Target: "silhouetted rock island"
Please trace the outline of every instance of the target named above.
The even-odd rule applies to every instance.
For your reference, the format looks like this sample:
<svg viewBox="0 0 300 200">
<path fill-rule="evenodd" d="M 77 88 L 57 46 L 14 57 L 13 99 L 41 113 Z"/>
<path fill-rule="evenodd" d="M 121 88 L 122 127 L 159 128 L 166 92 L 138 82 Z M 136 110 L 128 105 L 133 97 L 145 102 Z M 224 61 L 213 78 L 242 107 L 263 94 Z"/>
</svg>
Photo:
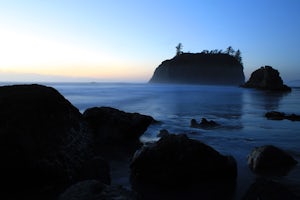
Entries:
<svg viewBox="0 0 300 200">
<path fill-rule="evenodd" d="M 284 84 L 282 78 L 281 78 L 279 73 L 278 70 L 274 69 L 270 66 L 265 66 L 256 70 L 251 74 L 250 79 L 242 86 L 248 88 L 253 88 L 265 90 L 280 91 L 291 91 L 291 88 Z"/>
<path fill-rule="evenodd" d="M 165 83 L 200 84 L 227 85 L 239 85 L 244 84 L 245 79 L 243 71 L 243 66 L 241 62 L 234 56 L 226 53 L 205 53 L 182 53 L 169 60 L 163 61 L 156 69 L 149 83 Z"/>
</svg>

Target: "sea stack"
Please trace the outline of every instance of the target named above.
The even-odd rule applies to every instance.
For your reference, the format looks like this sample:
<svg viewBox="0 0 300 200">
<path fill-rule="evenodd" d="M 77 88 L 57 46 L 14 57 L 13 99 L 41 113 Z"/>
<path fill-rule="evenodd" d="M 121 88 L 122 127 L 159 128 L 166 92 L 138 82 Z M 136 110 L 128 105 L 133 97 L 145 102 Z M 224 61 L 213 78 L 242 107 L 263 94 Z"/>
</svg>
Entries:
<svg viewBox="0 0 300 200">
<path fill-rule="evenodd" d="M 244 84 L 245 79 L 243 71 L 243 66 L 241 62 L 234 56 L 226 53 L 203 53 L 182 53 L 169 60 L 163 61 L 156 69 L 152 77 L 149 82 L 152 83 L 165 83 L 188 84 L 199 84 L 222 85 L 240 85 Z"/>
<path fill-rule="evenodd" d="M 243 86 L 243 87 L 248 88 L 253 88 L 265 90 L 278 91 L 288 92 L 291 91 L 291 88 L 284 84 L 282 79 L 278 70 L 274 69 L 270 66 L 265 66 L 256 70 L 251 74 L 250 78 Z"/>
</svg>

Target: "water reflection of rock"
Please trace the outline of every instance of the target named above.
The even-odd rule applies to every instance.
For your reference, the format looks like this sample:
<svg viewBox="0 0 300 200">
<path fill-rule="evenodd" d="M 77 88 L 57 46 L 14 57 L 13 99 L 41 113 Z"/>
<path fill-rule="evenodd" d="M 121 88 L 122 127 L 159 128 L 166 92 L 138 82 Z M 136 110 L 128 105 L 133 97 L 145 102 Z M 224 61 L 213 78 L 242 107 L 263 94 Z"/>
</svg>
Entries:
<svg viewBox="0 0 300 200">
<path fill-rule="evenodd" d="M 251 100 L 253 105 L 258 106 L 258 107 L 267 110 L 265 111 L 277 110 L 283 97 L 284 97 L 290 94 L 289 93 L 285 93 L 269 91 L 265 91 L 249 90 L 248 94 Z"/>
</svg>

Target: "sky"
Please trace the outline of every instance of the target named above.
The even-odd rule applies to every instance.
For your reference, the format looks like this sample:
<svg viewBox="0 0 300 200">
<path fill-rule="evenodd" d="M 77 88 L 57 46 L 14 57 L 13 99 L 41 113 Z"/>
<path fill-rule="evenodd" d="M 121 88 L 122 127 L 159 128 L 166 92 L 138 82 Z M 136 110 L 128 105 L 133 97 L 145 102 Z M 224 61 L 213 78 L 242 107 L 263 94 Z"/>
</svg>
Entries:
<svg viewBox="0 0 300 200">
<path fill-rule="evenodd" d="M 300 57 L 299 53 L 300 43 L 300 0 L 294 0 L 168 0 L 18 0 L 0 0 L 0 81 L 110 81 L 147 82 L 151 77 L 156 67 L 163 61 L 175 56 L 177 43 L 183 43 L 183 52 L 201 52 L 202 50 L 225 49 L 230 46 L 241 51 L 244 65 L 244 72 L 247 79 L 254 70 L 265 65 L 269 65 L 278 70 L 284 81 L 300 80 Z"/>
</svg>

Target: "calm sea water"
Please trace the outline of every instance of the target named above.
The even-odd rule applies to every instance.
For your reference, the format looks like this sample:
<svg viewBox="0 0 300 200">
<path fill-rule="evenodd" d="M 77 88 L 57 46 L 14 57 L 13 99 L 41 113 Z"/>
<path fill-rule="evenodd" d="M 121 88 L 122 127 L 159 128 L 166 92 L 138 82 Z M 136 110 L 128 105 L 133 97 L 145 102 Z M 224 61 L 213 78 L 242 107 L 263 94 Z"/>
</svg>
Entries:
<svg viewBox="0 0 300 200">
<path fill-rule="evenodd" d="M 157 139 L 156 136 L 160 129 L 166 129 L 173 133 L 185 133 L 190 137 L 204 142 L 210 145 L 223 154 L 229 154 L 235 157 L 238 162 L 238 170 L 237 199 L 241 196 L 255 179 L 256 175 L 249 170 L 247 164 L 247 156 L 254 147 L 262 145 L 271 144 L 275 145 L 287 151 L 300 162 L 300 122 L 294 122 L 286 120 L 278 121 L 267 120 L 263 115 L 268 111 L 274 110 L 283 112 L 300 114 L 300 88 L 293 88 L 292 92 L 286 94 L 274 93 L 236 87 L 222 86 L 180 85 L 142 84 L 116 83 L 52 83 L 47 85 L 53 86 L 61 93 L 82 112 L 89 107 L 100 106 L 109 106 L 123 110 L 127 112 L 138 112 L 142 114 L 150 115 L 163 123 L 150 126 L 146 133 L 142 136 L 141 140 L 145 141 Z M 300 187 L 300 163 L 287 176 L 275 178 L 280 182 L 290 185 L 293 190 L 298 190 Z M 221 124 L 221 128 L 209 130 L 190 128 L 190 119 L 195 118 L 198 122 L 203 117 L 215 121 Z"/>
</svg>

